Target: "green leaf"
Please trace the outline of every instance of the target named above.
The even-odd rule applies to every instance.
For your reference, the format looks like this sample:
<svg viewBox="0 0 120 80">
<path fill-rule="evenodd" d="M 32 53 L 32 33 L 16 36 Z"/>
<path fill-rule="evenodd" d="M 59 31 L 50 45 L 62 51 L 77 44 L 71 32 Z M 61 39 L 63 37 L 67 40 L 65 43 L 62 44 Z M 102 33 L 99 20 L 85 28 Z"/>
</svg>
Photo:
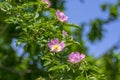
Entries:
<svg viewBox="0 0 120 80">
<path fill-rule="evenodd" d="M 78 76 L 74 79 L 77 80 L 84 80 L 86 79 L 81 76 Z"/>
<path fill-rule="evenodd" d="M 65 65 L 58 65 L 53 67 L 52 67 L 47 71 L 52 71 L 60 69 L 64 69 L 64 68 L 69 66 Z"/>
<path fill-rule="evenodd" d="M 70 23 L 65 23 L 66 26 L 72 26 L 70 27 L 80 28 L 80 26 Z"/>
<path fill-rule="evenodd" d="M 51 61 L 45 61 L 44 65 L 42 66 L 47 66 L 52 63 L 51 62 Z"/>
<path fill-rule="evenodd" d="M 117 18 L 119 14 L 117 6 L 111 6 L 110 9 L 110 16 L 116 18 Z"/>
<path fill-rule="evenodd" d="M 107 5 L 106 4 L 102 4 L 101 7 L 103 11 L 105 11 L 107 7 Z"/>
</svg>

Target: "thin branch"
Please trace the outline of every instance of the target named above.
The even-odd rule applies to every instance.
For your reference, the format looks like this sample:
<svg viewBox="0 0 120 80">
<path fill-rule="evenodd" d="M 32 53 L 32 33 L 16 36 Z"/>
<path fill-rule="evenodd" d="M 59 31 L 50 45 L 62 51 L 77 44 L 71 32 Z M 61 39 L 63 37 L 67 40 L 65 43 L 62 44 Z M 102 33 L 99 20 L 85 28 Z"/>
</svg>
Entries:
<svg viewBox="0 0 120 80">
<path fill-rule="evenodd" d="M 10 25 L 5 25 L 3 29 L 0 33 L 1 36 L 9 26 Z"/>
</svg>

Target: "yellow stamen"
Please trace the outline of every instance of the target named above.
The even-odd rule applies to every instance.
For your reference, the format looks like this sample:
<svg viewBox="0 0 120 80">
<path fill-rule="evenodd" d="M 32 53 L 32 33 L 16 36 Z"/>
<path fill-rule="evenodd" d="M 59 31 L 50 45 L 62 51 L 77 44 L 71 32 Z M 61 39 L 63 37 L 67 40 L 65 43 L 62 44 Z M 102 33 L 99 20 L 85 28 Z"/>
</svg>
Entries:
<svg viewBox="0 0 120 80">
<path fill-rule="evenodd" d="M 61 49 L 60 45 L 54 45 L 53 48 L 54 51 L 60 51 Z"/>
</svg>

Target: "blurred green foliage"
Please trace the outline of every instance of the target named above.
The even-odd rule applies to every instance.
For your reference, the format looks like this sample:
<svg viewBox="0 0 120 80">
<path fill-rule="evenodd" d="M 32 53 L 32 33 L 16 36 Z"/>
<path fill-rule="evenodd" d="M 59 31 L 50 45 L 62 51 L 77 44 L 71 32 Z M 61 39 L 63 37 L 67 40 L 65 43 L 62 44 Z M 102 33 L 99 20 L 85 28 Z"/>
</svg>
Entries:
<svg viewBox="0 0 120 80">
<path fill-rule="evenodd" d="M 120 54 L 115 52 L 116 48 L 114 47 L 106 52 L 106 54 L 101 57 L 97 59 L 91 56 L 87 56 L 80 64 L 70 64 L 67 60 L 67 56 L 70 52 L 74 51 L 78 51 L 82 53 L 87 53 L 87 47 L 84 42 L 83 37 L 84 26 L 83 25 L 79 26 L 73 24 L 67 23 L 62 23 L 58 21 L 55 15 L 56 9 L 65 10 L 64 3 L 65 5 L 65 0 L 51 0 L 51 8 L 45 8 L 46 4 L 42 2 L 39 0 L 0 0 L 0 80 L 54 80 L 114 80 L 118 80 L 120 79 L 119 74 L 120 76 Z M 119 13 L 118 9 L 120 5 L 120 0 L 118 0 L 118 3 L 114 4 L 105 4 L 101 5 L 101 9 L 104 11 L 108 10 L 109 12 L 109 16 L 107 20 L 97 19 L 94 20 L 90 22 L 90 32 L 88 32 L 88 39 L 92 42 L 96 41 L 97 40 L 101 40 L 104 35 L 104 31 L 103 25 L 114 21 L 118 19 L 119 15 Z M 52 38 L 56 38 L 56 37 L 60 39 L 60 40 L 64 40 L 67 44 L 67 46 L 64 51 L 59 53 L 55 55 L 48 50 L 47 44 Z M 15 51 L 11 45 L 13 39 L 17 39 L 17 45 L 25 44 L 24 49 L 24 53 L 22 53 L 19 57 L 19 54 Z M 66 30 L 68 33 L 70 35 L 64 38 L 63 37 L 61 33 L 62 30 Z M 71 31 L 72 28 L 75 28 L 74 31 Z M 69 36 L 73 35 L 74 39 Z"/>
</svg>

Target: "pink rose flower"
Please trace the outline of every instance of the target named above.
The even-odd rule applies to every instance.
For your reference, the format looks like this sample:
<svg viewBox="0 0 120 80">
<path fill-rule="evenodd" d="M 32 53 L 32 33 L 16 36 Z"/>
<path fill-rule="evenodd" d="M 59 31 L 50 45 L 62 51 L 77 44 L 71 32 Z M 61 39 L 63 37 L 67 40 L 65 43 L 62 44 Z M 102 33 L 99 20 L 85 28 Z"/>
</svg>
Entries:
<svg viewBox="0 0 120 80">
<path fill-rule="evenodd" d="M 74 63 L 72 64 L 80 62 L 81 60 L 85 58 L 85 55 L 83 54 L 78 53 L 80 52 L 71 52 L 73 53 L 69 54 L 68 58 L 69 62 Z"/>
<path fill-rule="evenodd" d="M 65 44 L 62 40 L 62 42 L 58 42 L 60 41 L 56 38 L 57 39 L 51 39 L 51 40 L 48 44 L 49 49 L 50 47 L 50 51 L 55 52 L 59 52 L 63 50 L 65 46 Z"/>
<path fill-rule="evenodd" d="M 41 0 L 47 4 L 47 8 L 49 8 L 51 5 L 50 1 L 48 0 Z"/>
<path fill-rule="evenodd" d="M 62 22 L 66 22 L 68 18 L 63 12 L 60 12 L 60 10 L 57 10 L 56 13 L 57 18 Z"/>
</svg>

